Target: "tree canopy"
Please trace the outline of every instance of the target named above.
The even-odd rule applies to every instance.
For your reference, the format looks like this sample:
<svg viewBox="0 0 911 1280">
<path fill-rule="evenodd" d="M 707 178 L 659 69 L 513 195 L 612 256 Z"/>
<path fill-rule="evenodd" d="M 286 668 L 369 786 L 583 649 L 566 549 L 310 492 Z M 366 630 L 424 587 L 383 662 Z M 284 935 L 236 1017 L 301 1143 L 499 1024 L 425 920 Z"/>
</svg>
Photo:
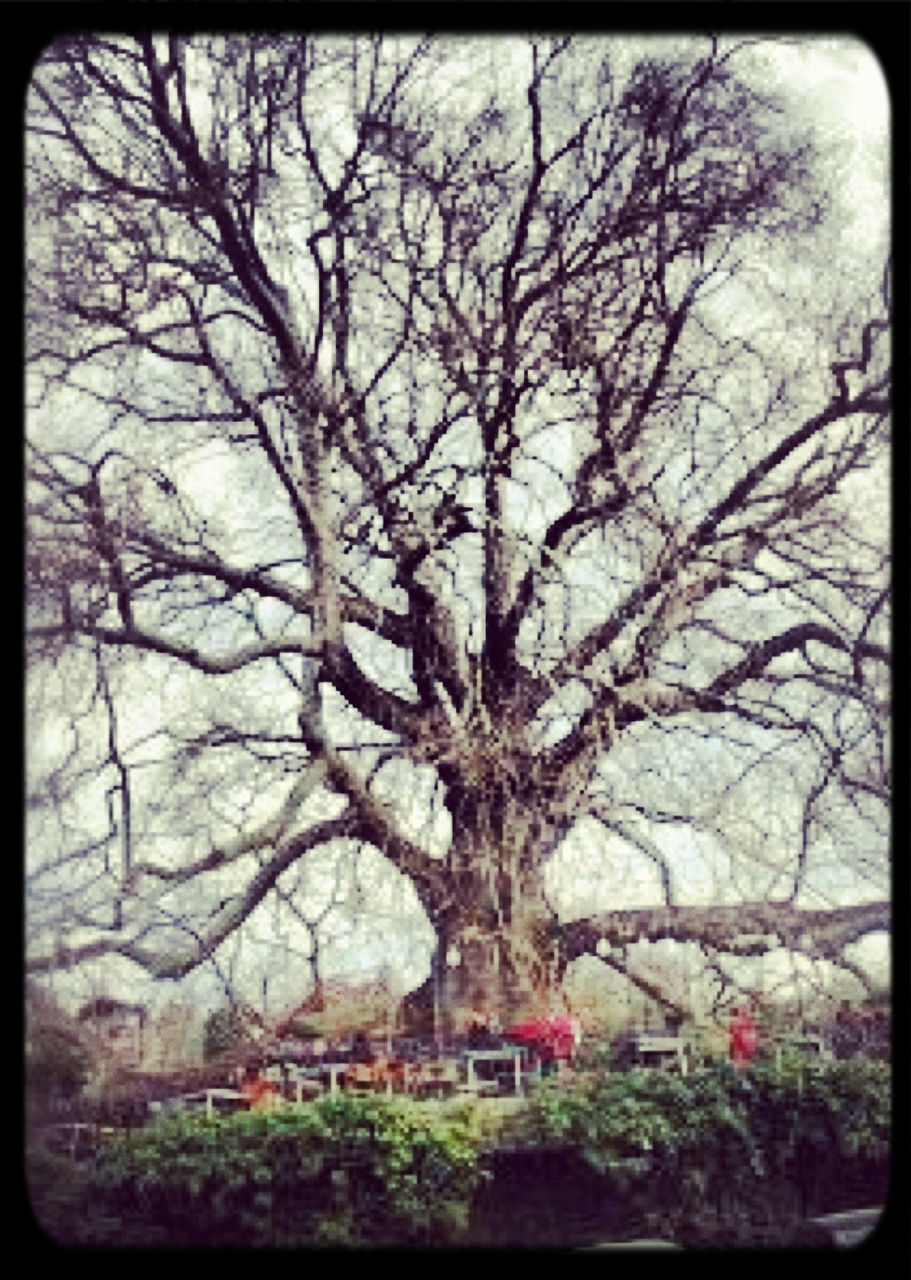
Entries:
<svg viewBox="0 0 911 1280">
<path fill-rule="evenodd" d="M 622 971 L 624 948 L 639 939 L 696 940 L 712 963 L 782 947 L 850 967 L 850 944 L 889 925 L 889 552 L 883 501 L 890 407 L 888 263 L 854 276 L 834 262 L 825 156 L 810 126 L 764 87 L 756 44 L 545 39 L 78 36 L 53 42 L 34 68 L 27 103 L 27 347 L 28 967 L 39 972 L 117 953 L 158 977 L 178 977 L 214 958 L 266 903 L 315 929 L 327 906 L 308 878 L 320 850 L 329 856 L 332 902 L 364 895 L 364 850 L 405 878 L 452 964 L 453 999 L 518 1007 L 555 991 L 570 960 L 594 951 Z M 548 863 L 580 833 L 619 867 L 638 861 L 653 884 L 652 904 L 566 919 L 545 890 Z M 693 897 L 692 839 L 713 841 L 716 883 Z"/>
<path fill-rule="evenodd" d="M 244 1043 L 247 1033 L 247 1025 L 241 1012 L 235 1008 L 229 1007 L 212 1011 L 207 1018 L 204 1029 L 203 1058 L 207 1062 L 220 1057 Z"/>
</svg>

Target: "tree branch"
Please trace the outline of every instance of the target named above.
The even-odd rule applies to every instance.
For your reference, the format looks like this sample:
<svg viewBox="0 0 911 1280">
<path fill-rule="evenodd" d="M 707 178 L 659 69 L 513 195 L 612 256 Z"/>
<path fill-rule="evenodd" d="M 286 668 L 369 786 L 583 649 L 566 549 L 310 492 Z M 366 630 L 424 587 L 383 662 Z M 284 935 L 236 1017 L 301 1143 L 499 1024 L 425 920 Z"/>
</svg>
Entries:
<svg viewBox="0 0 911 1280">
<path fill-rule="evenodd" d="M 717 949 L 743 955 L 760 955 L 781 947 L 835 960 L 842 948 L 873 932 L 891 931 L 891 903 L 882 901 L 824 910 L 800 909 L 786 902 L 748 902 L 727 906 L 646 908 L 606 912 L 558 926 L 567 961 L 594 952 L 602 938 L 617 946 L 640 941 L 654 942 L 665 939 L 698 942 Z"/>
<path fill-rule="evenodd" d="M 139 965 L 155 978 L 176 980 L 185 976 L 206 960 L 250 915 L 282 873 L 309 849 L 332 840 L 353 836 L 355 825 L 352 816 L 347 814 L 328 820 L 292 837 L 260 868 L 240 894 L 226 902 L 191 946 L 180 949 L 157 950 L 139 941 L 151 930 L 145 925 L 137 937 L 103 935 L 91 941 L 70 947 L 61 944 L 53 951 L 26 960 L 26 968 L 29 973 L 49 972 L 74 966 L 106 955 L 118 955 Z"/>
</svg>

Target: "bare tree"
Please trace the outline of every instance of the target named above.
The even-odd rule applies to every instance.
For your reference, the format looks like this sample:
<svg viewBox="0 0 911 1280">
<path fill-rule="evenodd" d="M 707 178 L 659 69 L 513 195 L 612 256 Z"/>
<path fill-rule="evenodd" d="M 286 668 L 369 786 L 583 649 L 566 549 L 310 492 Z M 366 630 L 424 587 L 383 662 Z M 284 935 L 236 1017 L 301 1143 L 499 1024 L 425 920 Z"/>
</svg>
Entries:
<svg viewBox="0 0 911 1280">
<path fill-rule="evenodd" d="M 752 49 L 710 41 L 629 57 L 612 41 L 445 42 L 418 39 L 75 37 L 53 43 L 35 68 L 28 99 L 28 653 L 30 665 L 29 967 L 39 972 L 116 952 L 158 976 L 182 976 L 213 955 L 273 893 L 295 896 L 295 867 L 323 845 L 347 858 L 372 847 L 411 883 L 441 945 L 458 951 L 452 998 L 515 1010 L 556 990 L 568 961 L 609 941 L 613 965 L 635 939 L 695 939 L 712 959 L 784 946 L 841 964 L 857 939 L 888 927 L 888 558 L 885 534 L 859 505 L 885 457 L 890 406 L 888 273 L 838 310 L 821 271 L 805 305 L 756 283 L 763 261 L 819 267 L 828 243 L 819 154 L 751 77 Z M 599 825 L 651 871 L 659 905 L 567 921 L 546 897 L 547 861 L 583 820 Z M 721 837 L 732 871 L 715 905 L 685 905 L 684 871 L 660 833 L 689 829 Z M 864 888 L 853 904 L 818 902 L 827 858 Z"/>
</svg>

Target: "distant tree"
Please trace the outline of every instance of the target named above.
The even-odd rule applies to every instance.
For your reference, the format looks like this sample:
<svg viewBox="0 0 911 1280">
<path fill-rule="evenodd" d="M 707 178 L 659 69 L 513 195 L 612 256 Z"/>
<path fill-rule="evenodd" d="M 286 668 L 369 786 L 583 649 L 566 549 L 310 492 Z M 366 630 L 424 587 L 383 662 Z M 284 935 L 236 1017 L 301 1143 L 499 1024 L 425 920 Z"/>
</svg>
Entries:
<svg viewBox="0 0 911 1280">
<path fill-rule="evenodd" d="M 205 1062 L 209 1062 L 231 1051 L 244 1043 L 248 1034 L 247 1023 L 239 1009 L 232 1006 L 210 1012 L 204 1027 L 203 1055 Z"/>
<path fill-rule="evenodd" d="M 71 1103 L 79 1097 L 92 1072 L 92 1054 L 81 1033 L 78 1025 L 48 994 L 35 991 L 26 999 L 25 1081 L 27 1106 L 30 1113 L 47 1114 L 57 1105 Z"/>
</svg>

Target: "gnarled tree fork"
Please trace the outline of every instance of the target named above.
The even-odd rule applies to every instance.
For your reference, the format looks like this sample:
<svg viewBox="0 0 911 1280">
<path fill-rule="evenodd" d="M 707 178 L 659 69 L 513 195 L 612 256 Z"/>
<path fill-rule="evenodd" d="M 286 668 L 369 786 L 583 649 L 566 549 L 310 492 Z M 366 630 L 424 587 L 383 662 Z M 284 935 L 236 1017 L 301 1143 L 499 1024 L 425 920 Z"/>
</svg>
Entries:
<svg viewBox="0 0 911 1280">
<path fill-rule="evenodd" d="M 500 1007 L 507 1015 L 556 998 L 567 964 L 609 942 L 612 961 L 637 939 L 695 941 L 715 957 L 786 948 L 855 969 L 847 947 L 888 926 L 888 547 L 875 496 L 888 453 L 890 281 L 880 262 L 857 296 L 839 297 L 828 248 L 824 157 L 760 86 L 756 46 L 696 40 L 664 53 L 641 42 L 74 36 L 52 43 L 35 68 L 28 96 L 28 635 L 29 685 L 28 968 L 40 972 L 115 953 L 162 977 L 181 977 L 211 957 L 277 894 L 293 900 L 318 849 L 350 859 L 356 893 L 360 850 L 371 848 L 410 883 L 441 945 L 460 956 L 450 975 L 452 1005 Z M 544 889 L 548 864 L 579 832 L 650 877 L 653 904 L 571 919 Z M 708 902 L 690 888 L 686 830 L 711 839 L 729 871 Z M 833 284 L 797 303 L 776 282 L 823 260 Z M 855 900 L 840 900 L 825 872 L 838 865 Z"/>
</svg>

